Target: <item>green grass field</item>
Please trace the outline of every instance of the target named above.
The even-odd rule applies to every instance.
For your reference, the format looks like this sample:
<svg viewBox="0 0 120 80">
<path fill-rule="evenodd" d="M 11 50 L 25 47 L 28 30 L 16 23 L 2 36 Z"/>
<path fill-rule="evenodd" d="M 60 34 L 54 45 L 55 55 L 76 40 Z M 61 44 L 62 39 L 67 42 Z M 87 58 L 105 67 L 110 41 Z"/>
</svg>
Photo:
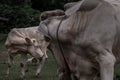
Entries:
<svg viewBox="0 0 120 80">
<path fill-rule="evenodd" d="M 44 66 L 38 78 L 34 77 L 35 72 L 37 67 L 35 66 L 37 65 L 29 64 L 28 63 L 27 69 L 28 67 L 28 72 L 26 72 L 26 80 L 57 80 L 56 71 L 57 73 L 57 67 L 54 59 L 51 53 L 50 52 L 46 53 L 48 54 L 48 58 L 47 61 L 46 61 Z M 19 65 L 21 58 L 20 60 L 20 55 L 16 56 L 14 60 L 15 62 L 15 63 L 12 67 L 11 77 L 10 75 L 9 79 L 5 77 L 6 75 L 7 64 L 1 64 L 1 62 L 6 62 L 7 60 L 7 56 L 5 55 L 0 55 L 0 80 L 21 80 L 19 79 L 20 71 L 20 63 Z M 5 39 L 6 35 L 1 35 L 0 33 L 0 51 L 6 50 L 4 44 Z M 120 65 L 117 65 L 115 68 L 115 76 L 114 80 L 120 80 Z"/>
<path fill-rule="evenodd" d="M 28 72 L 26 72 L 26 80 L 56 80 L 57 78 L 56 74 L 57 68 L 56 64 L 55 63 L 54 59 L 51 53 L 50 52 L 46 53 L 48 54 L 48 58 L 47 61 L 46 61 L 44 66 L 38 78 L 37 78 L 34 76 L 37 66 L 32 64 L 28 64 L 27 69 L 28 67 Z M 16 56 L 14 60 L 15 62 L 14 66 L 13 64 L 11 71 L 12 69 L 11 76 L 8 78 L 10 79 L 6 78 L 6 76 L 7 64 L 2 64 L 1 62 L 6 62 L 7 61 L 7 57 L 6 54 L 4 55 L 0 55 L 0 79 L 1 80 L 20 80 L 19 76 L 20 74 L 20 62 L 21 58 L 20 60 L 20 55 Z M 5 37 L 7 35 L 0 35 L 0 51 L 6 50 L 4 45 Z"/>
</svg>

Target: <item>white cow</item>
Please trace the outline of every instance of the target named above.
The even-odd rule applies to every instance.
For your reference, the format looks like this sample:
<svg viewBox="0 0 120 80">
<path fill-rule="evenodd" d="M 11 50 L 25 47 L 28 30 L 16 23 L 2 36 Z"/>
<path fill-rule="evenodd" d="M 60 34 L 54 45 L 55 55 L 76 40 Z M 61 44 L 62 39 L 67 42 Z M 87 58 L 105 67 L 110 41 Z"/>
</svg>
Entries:
<svg viewBox="0 0 120 80">
<path fill-rule="evenodd" d="M 96 78 L 100 78 L 100 80 L 113 80 L 114 74 L 114 66 L 116 63 L 120 63 L 120 0 L 81 0 L 71 7 L 66 10 L 68 11 L 65 11 L 66 16 L 62 16 L 58 17 L 58 16 L 49 17 L 44 20 L 40 21 L 39 31 L 45 35 L 46 37 L 50 37 L 51 39 L 50 45 L 53 45 L 53 47 L 58 49 L 53 49 L 55 57 L 57 61 L 58 66 L 60 66 L 59 74 L 61 78 L 59 80 L 71 80 L 71 76 L 66 76 L 66 74 L 70 75 L 69 74 L 74 76 L 74 80 L 99 80 Z M 59 53 L 55 50 L 59 49 Z M 65 78 L 70 77 L 70 79 Z M 65 65 L 64 63 L 65 60 Z"/>
</svg>

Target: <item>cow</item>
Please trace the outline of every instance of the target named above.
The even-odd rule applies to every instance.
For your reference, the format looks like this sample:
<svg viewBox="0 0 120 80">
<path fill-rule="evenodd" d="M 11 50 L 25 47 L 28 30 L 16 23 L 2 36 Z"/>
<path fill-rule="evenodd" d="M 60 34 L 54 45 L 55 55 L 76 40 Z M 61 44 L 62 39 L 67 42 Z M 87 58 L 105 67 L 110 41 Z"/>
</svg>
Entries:
<svg viewBox="0 0 120 80">
<path fill-rule="evenodd" d="M 25 76 L 26 65 L 28 61 L 27 58 L 27 54 L 29 54 L 35 58 L 39 60 L 39 62 L 38 67 L 36 71 L 35 76 L 38 76 L 45 62 L 48 57 L 46 53 L 47 47 L 50 44 L 44 40 L 44 36 L 41 34 L 39 34 L 37 30 L 38 26 L 32 26 L 34 27 L 20 28 L 14 28 L 10 31 L 6 40 L 5 45 L 7 49 L 8 59 L 8 64 L 7 77 L 8 77 L 10 73 L 10 69 L 13 63 L 13 59 L 15 55 L 16 56 L 18 54 L 20 54 L 22 59 L 21 62 L 21 74 L 20 76 L 23 80 Z"/>
<path fill-rule="evenodd" d="M 54 54 L 57 60 L 58 65 L 60 66 L 62 65 L 66 67 L 64 68 L 60 68 L 64 70 L 67 68 L 66 72 L 67 70 L 71 74 L 67 73 L 67 75 L 73 74 L 72 75 L 74 76 L 74 80 L 98 80 L 100 77 L 100 80 L 113 80 L 114 70 L 114 65 L 120 62 L 120 36 L 120 1 L 118 0 L 81 0 L 71 7 L 65 11 L 65 15 L 63 16 L 57 16 L 49 17 L 44 20 L 40 22 L 39 29 L 38 27 L 39 32 L 43 33 L 45 37 L 51 39 L 50 45 L 56 45 L 58 48 L 59 52 L 54 50 L 55 54 Z M 58 74 L 61 75 L 61 78 L 65 78 L 67 76 L 62 76 L 66 74 Z M 71 79 L 71 77 L 69 77 L 70 79 L 66 79 L 66 80 L 70 80 Z M 64 72 L 66 71 L 61 71 Z"/>
</svg>

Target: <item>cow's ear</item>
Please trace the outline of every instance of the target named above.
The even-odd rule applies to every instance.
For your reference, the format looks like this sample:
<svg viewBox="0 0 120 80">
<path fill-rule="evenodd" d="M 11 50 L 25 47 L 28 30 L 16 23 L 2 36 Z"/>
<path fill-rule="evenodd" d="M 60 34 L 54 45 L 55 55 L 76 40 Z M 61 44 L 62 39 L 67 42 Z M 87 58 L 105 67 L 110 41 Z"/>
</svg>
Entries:
<svg viewBox="0 0 120 80">
<path fill-rule="evenodd" d="M 30 38 L 26 37 L 25 39 L 27 43 L 27 44 L 31 44 L 32 43 Z"/>
<path fill-rule="evenodd" d="M 47 27 L 44 21 L 41 21 L 38 28 L 38 31 L 42 33 L 43 35 L 48 36 L 49 36 L 49 34 L 47 28 Z"/>
<path fill-rule="evenodd" d="M 80 1 L 72 7 L 65 12 L 66 15 L 69 16 L 73 14 L 78 11 L 90 11 L 96 8 L 97 6 L 100 2 L 101 1 L 103 0 L 82 0 Z"/>
</svg>

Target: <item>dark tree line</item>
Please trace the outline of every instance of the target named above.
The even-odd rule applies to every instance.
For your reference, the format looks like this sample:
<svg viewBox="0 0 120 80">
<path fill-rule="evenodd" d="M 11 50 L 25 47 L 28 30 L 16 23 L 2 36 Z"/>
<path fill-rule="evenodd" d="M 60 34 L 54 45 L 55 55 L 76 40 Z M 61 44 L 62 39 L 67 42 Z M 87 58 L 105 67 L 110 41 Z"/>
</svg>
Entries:
<svg viewBox="0 0 120 80">
<path fill-rule="evenodd" d="M 78 1 L 80 0 L 31 0 L 32 4 L 32 6 L 35 10 L 36 9 L 43 11 L 46 10 L 50 10 L 58 8 L 62 9 L 64 4 L 68 2 L 73 2 Z"/>
<path fill-rule="evenodd" d="M 7 33 L 11 30 L 10 29 L 17 27 L 15 28 L 23 27 L 34 26 L 39 24 L 39 18 L 40 12 L 47 10 L 60 9 L 62 9 L 64 4 L 68 2 L 79 1 L 77 0 L 0 0 L 0 19 L 1 17 L 0 24 L 0 33 Z"/>
</svg>

